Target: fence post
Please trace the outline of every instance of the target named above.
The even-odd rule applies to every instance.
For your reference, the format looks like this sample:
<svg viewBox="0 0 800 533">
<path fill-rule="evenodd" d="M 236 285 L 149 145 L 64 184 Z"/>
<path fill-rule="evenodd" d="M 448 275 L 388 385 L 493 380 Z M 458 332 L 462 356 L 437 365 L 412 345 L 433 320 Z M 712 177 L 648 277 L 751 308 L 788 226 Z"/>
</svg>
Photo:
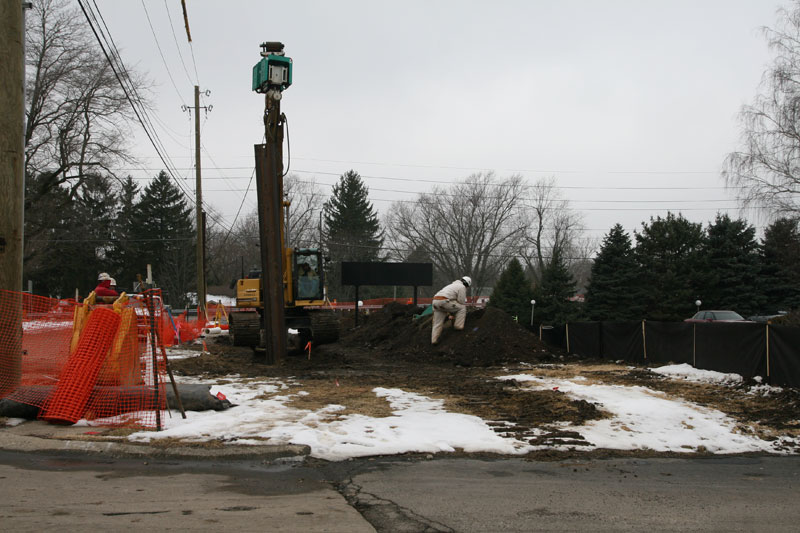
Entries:
<svg viewBox="0 0 800 533">
<path fill-rule="evenodd" d="M 769 322 L 766 325 L 766 366 L 767 382 L 770 383 L 770 362 L 769 339 Z"/>
<path fill-rule="evenodd" d="M 693 324 L 693 362 L 692 366 L 696 368 L 697 367 L 696 362 L 696 324 Z"/>
<path fill-rule="evenodd" d="M 646 345 L 646 340 L 645 325 L 646 321 L 642 319 L 642 328 L 643 348 L 643 354 L 645 362 L 646 362 L 647 358 Z"/>
<path fill-rule="evenodd" d="M 567 322 L 565 325 L 566 343 L 566 347 L 568 355 L 570 352 L 569 331 L 569 325 Z"/>
</svg>

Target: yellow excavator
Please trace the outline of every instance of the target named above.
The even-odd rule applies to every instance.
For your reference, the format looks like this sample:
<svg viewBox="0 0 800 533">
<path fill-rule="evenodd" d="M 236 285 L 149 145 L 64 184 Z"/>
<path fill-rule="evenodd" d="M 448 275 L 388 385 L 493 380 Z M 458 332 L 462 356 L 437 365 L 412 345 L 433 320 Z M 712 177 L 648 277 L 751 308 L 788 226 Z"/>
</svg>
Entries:
<svg viewBox="0 0 800 533">
<path fill-rule="evenodd" d="M 316 345 L 334 342 L 339 339 L 339 320 L 334 311 L 326 302 L 324 287 L 324 257 L 319 249 L 283 247 L 283 272 L 284 304 L 286 327 L 297 330 L 297 336 L 300 350 L 311 340 Z M 236 286 L 236 300 L 238 308 L 252 308 L 252 311 L 241 311 L 231 312 L 229 316 L 229 331 L 234 345 L 256 347 L 261 344 L 260 334 L 264 307 L 262 299 L 261 278 L 261 270 L 252 270 L 246 278 L 238 280 Z M 284 202 L 284 206 L 288 209 L 290 202 Z M 285 234 L 281 230 L 282 242 Z"/>
</svg>

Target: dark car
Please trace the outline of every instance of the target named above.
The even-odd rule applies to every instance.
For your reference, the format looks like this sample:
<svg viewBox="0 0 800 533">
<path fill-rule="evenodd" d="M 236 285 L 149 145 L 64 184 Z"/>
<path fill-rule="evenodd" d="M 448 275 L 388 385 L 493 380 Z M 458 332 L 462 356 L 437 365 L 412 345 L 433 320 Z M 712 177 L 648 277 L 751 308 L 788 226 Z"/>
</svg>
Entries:
<svg viewBox="0 0 800 533">
<path fill-rule="evenodd" d="M 736 312 L 728 310 L 706 310 L 697 312 L 693 317 L 685 320 L 685 322 L 749 322 Z"/>
</svg>

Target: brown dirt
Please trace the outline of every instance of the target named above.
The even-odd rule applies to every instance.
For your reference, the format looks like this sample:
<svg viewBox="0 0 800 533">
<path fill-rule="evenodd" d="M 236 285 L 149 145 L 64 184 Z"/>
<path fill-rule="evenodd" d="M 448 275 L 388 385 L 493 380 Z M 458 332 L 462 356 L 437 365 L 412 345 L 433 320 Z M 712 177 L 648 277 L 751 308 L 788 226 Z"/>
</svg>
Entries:
<svg viewBox="0 0 800 533">
<path fill-rule="evenodd" d="M 725 412 L 739 422 L 742 431 L 755 432 L 763 438 L 774 439 L 778 435 L 800 435 L 800 391 L 789 389 L 767 396 L 746 394 L 747 383 L 736 387 L 692 383 L 664 377 L 642 368 L 612 364 L 605 361 L 583 361 L 547 347 L 537 337 L 497 309 L 489 308 L 468 313 L 464 332 L 446 328 L 437 347 L 430 345 L 431 317 L 411 320 L 416 310 L 412 305 L 390 304 L 379 311 L 359 317 L 359 327 L 347 328 L 339 342 L 313 348 L 310 361 L 305 354 L 288 355 L 281 365 L 267 365 L 253 356 L 252 350 L 230 346 L 225 337 L 207 343 L 210 354 L 171 363 L 176 373 L 220 379 L 232 373 L 245 378 L 275 377 L 295 381 L 302 385 L 288 392 L 307 391 L 308 395 L 292 395 L 294 408 L 317 409 L 328 404 L 343 404 L 347 409 L 336 415 L 359 413 L 378 417 L 391 415 L 388 403 L 371 392 L 374 387 L 400 388 L 443 400 L 450 411 L 476 415 L 488 421 L 498 432 L 511 434 L 535 444 L 566 444 L 587 450 L 587 444 L 577 433 L 556 429 L 555 422 L 571 422 L 577 424 L 608 416 L 597 405 L 581 400 L 574 400 L 557 391 L 529 391 L 515 382 L 495 380 L 497 376 L 535 370 L 538 375 L 565 378 L 581 375 L 591 381 L 612 384 L 644 386 Z M 593 450 L 592 454 L 602 456 L 609 451 Z"/>
</svg>

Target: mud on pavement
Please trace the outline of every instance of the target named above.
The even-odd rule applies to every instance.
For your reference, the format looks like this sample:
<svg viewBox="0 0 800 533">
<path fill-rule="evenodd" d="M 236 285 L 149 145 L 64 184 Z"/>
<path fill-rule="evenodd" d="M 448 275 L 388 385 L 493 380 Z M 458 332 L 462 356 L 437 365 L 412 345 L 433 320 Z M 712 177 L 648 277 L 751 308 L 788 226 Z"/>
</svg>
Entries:
<svg viewBox="0 0 800 533">
<path fill-rule="evenodd" d="M 597 360 L 584 360 L 552 349 L 502 311 L 491 307 L 472 311 L 467 314 L 464 332 L 446 327 L 437 346 L 430 345 L 431 317 L 413 318 L 418 307 L 393 303 L 376 312 L 359 317 L 359 326 L 354 328 L 345 316 L 342 338 L 337 343 L 314 347 L 310 359 L 305 352 L 288 355 L 281 365 L 267 365 L 255 357 L 251 349 L 231 346 L 225 336 L 207 343 L 209 353 L 202 356 L 175 361 L 172 366 L 176 373 L 217 379 L 236 374 L 245 378 L 293 378 L 293 387 L 310 393 L 296 398 L 294 407 L 314 409 L 333 403 L 348 407 L 340 415 L 356 413 L 377 417 L 390 416 L 387 403 L 372 392 L 374 387 L 399 388 L 443 400 L 448 411 L 475 415 L 485 420 L 497 431 L 537 445 L 566 445 L 597 454 L 607 453 L 593 450 L 578 433 L 554 428 L 556 422 L 568 422 L 578 425 L 608 416 L 597 405 L 583 400 L 575 400 L 556 390 L 531 391 L 512 381 L 496 380 L 497 376 L 535 369 L 552 377 L 571 378 L 577 375 L 603 384 L 640 385 L 722 411 L 768 440 L 776 432 L 800 434 L 797 412 L 800 407 L 800 392 L 792 389 L 769 395 L 746 394 L 747 382 L 738 386 L 701 384 L 670 379 L 643 368 Z M 616 452 L 621 455 L 653 454 L 649 452 Z"/>
</svg>

